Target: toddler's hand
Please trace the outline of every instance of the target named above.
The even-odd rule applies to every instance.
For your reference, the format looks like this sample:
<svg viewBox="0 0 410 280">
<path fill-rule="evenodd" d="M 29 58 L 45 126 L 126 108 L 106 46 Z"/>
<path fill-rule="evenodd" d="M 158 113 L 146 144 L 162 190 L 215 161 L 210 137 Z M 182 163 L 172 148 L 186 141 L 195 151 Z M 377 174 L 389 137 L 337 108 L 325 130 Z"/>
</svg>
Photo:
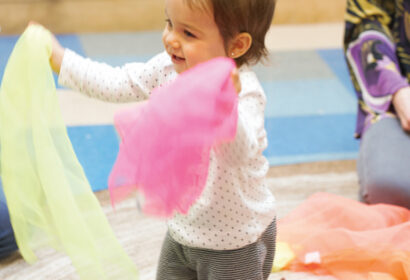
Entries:
<svg viewBox="0 0 410 280">
<path fill-rule="evenodd" d="M 50 57 L 50 64 L 54 72 L 59 73 L 60 71 L 61 66 L 65 50 L 58 41 L 56 37 L 53 34 L 52 36 L 52 53 Z"/>
<path fill-rule="evenodd" d="M 61 65 L 65 50 L 58 41 L 56 37 L 52 34 L 51 33 L 52 39 L 52 52 L 50 58 L 50 65 L 54 72 L 59 73 L 60 71 Z M 38 25 L 40 24 L 34 21 L 30 21 L 28 25 Z"/>
<path fill-rule="evenodd" d="M 235 70 L 232 70 L 231 74 L 231 78 L 233 82 L 235 89 L 238 95 L 240 93 L 241 89 L 241 84 L 239 76 L 239 73 L 237 68 L 233 69 Z"/>
</svg>

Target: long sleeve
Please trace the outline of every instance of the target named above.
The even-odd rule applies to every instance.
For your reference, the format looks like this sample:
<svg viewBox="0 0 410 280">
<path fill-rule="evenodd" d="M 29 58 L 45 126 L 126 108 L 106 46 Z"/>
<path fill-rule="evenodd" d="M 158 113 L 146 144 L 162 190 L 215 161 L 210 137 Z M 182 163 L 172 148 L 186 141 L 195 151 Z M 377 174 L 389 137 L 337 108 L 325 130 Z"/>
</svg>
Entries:
<svg viewBox="0 0 410 280">
<path fill-rule="evenodd" d="M 264 149 L 267 147 L 267 137 L 264 125 L 264 111 L 266 103 L 266 98 L 263 90 L 254 73 L 249 71 L 245 67 L 246 71 L 240 71 L 240 78 L 242 86 L 242 90 L 239 95 L 238 110 L 238 122 L 237 133 L 234 141 L 229 143 L 224 144 L 218 147 L 216 151 L 229 165 L 240 165 L 252 158 L 260 158 Z"/>
<path fill-rule="evenodd" d="M 186 246 L 216 250 L 229 250 L 241 248 L 256 241 L 271 223 L 275 216 L 275 199 L 265 180 L 269 167 L 268 161 L 262 152 L 267 146 L 267 137 L 264 125 L 264 111 L 266 100 L 264 92 L 255 74 L 249 70 L 247 66 L 242 66 L 239 71 L 242 89 L 239 94 L 237 132 L 234 140 L 211 148 L 208 173 L 206 185 L 201 195 L 190 209 L 186 215 L 177 214 L 168 221 L 169 232 L 173 239 Z"/>
<path fill-rule="evenodd" d="M 393 1 L 365 0 L 348 0 L 345 18 L 345 30 L 344 43 L 345 53 L 352 81 L 357 94 L 359 108 L 356 131 L 358 137 L 373 123 L 392 112 L 392 95 L 400 89 L 408 85 L 406 70 L 401 58 L 398 55 L 398 46 L 402 40 L 400 33 L 397 28 L 398 24 L 404 19 L 397 15 L 401 6 Z"/>
<path fill-rule="evenodd" d="M 124 102 L 141 101 L 147 99 L 153 89 L 173 79 L 176 74 L 173 69 L 171 61 L 166 53 L 161 53 L 155 56 L 146 63 L 130 63 L 120 67 L 112 67 L 106 64 L 93 61 L 87 58 L 84 58 L 68 49 L 65 52 L 59 77 L 59 84 L 80 92 L 90 97 L 112 102 Z"/>
</svg>

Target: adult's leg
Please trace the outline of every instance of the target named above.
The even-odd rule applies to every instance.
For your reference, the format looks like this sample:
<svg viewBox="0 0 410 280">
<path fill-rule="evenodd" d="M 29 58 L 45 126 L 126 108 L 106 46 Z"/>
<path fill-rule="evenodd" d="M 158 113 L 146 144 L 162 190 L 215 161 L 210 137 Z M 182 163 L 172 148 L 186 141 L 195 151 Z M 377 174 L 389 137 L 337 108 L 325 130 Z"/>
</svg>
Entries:
<svg viewBox="0 0 410 280">
<path fill-rule="evenodd" d="M 10 219 L 8 209 L 0 181 L 0 258 L 6 257 L 13 252 L 17 250 L 17 245 L 15 240 L 14 233 L 12 227 L 10 223 Z"/>
<path fill-rule="evenodd" d="M 358 172 L 360 188 L 359 196 L 362 201 L 372 204 L 379 203 L 385 203 L 397 205 L 410 208 L 410 134 L 405 132 L 402 128 L 398 119 L 392 118 L 386 118 L 372 125 L 362 138 L 360 148 L 358 163 Z"/>
</svg>

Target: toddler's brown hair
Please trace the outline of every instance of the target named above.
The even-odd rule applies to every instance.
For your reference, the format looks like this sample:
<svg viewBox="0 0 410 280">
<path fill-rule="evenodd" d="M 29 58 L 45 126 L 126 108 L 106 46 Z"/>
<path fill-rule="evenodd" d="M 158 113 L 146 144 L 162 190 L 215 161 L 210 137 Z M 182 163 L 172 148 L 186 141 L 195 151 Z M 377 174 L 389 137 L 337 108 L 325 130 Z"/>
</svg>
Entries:
<svg viewBox="0 0 410 280">
<path fill-rule="evenodd" d="M 244 64 L 254 64 L 258 62 L 263 58 L 267 57 L 268 52 L 265 45 L 265 36 L 271 25 L 276 4 L 276 0 L 186 0 L 186 3 L 192 8 L 199 8 L 213 13 L 214 19 L 218 27 L 225 44 L 226 44 L 239 33 L 246 32 L 250 34 L 252 38 L 252 44 L 250 48 L 245 54 L 240 57 L 235 59 L 238 67 Z"/>
</svg>

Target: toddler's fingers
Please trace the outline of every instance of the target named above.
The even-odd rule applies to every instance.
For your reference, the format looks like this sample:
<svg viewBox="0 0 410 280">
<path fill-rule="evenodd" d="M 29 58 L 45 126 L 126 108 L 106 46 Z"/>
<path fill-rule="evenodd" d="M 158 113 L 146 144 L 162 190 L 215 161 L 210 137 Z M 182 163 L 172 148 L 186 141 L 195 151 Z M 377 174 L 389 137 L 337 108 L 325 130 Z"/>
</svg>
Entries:
<svg viewBox="0 0 410 280">
<path fill-rule="evenodd" d="M 240 93 L 241 89 L 241 83 L 239 77 L 239 73 L 237 68 L 236 68 L 232 70 L 231 74 L 231 78 L 233 82 L 235 89 L 238 95 Z"/>
<path fill-rule="evenodd" d="M 30 20 L 28 24 L 28 26 L 35 25 L 42 25 L 37 22 L 33 20 Z"/>
</svg>

